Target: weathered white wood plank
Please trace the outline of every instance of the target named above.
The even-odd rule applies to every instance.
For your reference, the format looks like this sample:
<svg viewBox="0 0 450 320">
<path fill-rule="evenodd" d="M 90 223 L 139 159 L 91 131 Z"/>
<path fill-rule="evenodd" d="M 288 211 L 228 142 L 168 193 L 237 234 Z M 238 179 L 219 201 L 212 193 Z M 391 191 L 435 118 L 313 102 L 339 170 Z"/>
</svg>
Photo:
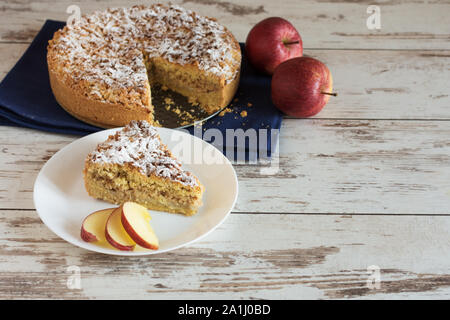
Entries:
<svg viewBox="0 0 450 320">
<path fill-rule="evenodd" d="M 450 51 L 394 51 L 338 50 L 307 50 L 308 54 L 325 62 L 332 72 L 334 79 L 334 91 L 340 93 L 338 97 L 332 98 L 328 104 L 315 118 L 392 119 L 450 119 L 450 97 L 448 87 L 448 80 L 450 76 Z M 0 80 L 12 68 L 26 48 L 26 44 L 0 44 L 0 56 L 4 58 L 0 66 Z M 240 101 L 245 105 L 248 101 Z"/>
<path fill-rule="evenodd" d="M 450 207 L 450 144 L 448 138 L 450 131 L 450 121 L 360 121 L 318 120 L 285 120 L 280 139 L 280 162 L 278 174 L 266 177 L 262 175 L 257 167 L 247 166 L 237 170 L 240 181 L 240 198 L 235 210 L 240 211 L 276 212 L 280 209 L 284 212 L 307 213 L 333 212 L 342 213 L 381 213 L 448 214 Z"/>
<path fill-rule="evenodd" d="M 340 93 L 337 98 L 333 97 L 325 107 L 315 118 L 395 119 L 450 119 L 450 97 L 447 84 L 450 77 L 450 51 L 435 52 L 429 51 L 374 51 L 342 50 L 310 50 L 305 53 L 324 62 L 332 72 L 334 85 L 333 91 Z"/>
<path fill-rule="evenodd" d="M 450 214 L 450 143 L 448 139 L 450 132 L 450 121 L 391 121 L 286 119 L 283 125 L 280 140 L 280 158 L 279 169 L 272 175 L 261 174 L 261 167 L 254 165 L 239 165 L 235 167 L 238 175 L 240 191 L 235 211 L 240 212 L 328 213 L 442 214 Z M 0 144 L 2 148 L 0 167 L 0 208 L 33 208 L 32 191 L 35 178 L 41 167 L 57 150 L 72 141 L 74 137 L 44 133 L 26 129 L 0 127 Z"/>
<path fill-rule="evenodd" d="M 75 247 L 56 237 L 39 219 L 34 211 L 0 211 L 0 295 L 1 299 L 20 298 L 76 298 L 173 299 L 230 298 L 234 299 L 265 298 L 291 299 L 310 298 L 400 298 L 450 299 L 450 261 L 447 253 L 450 249 L 450 217 L 321 216 L 233 214 L 213 233 L 194 245 L 156 256 L 133 258 L 110 256 L 94 253 Z M 73 274 L 66 269 L 70 266 L 79 266 L 81 274 L 81 290 L 67 288 L 67 279 Z M 380 289 L 368 289 L 367 282 L 369 275 L 367 268 L 373 265 L 380 267 Z"/>
<path fill-rule="evenodd" d="M 3 131 L 4 135 L 1 142 L 0 171 L 0 208 L 6 208 L 10 207 L 17 208 L 29 208 L 32 203 L 32 197 L 34 181 L 39 171 L 43 165 L 50 157 L 64 146 L 70 143 L 78 137 L 67 135 L 61 135 L 46 133 L 29 129 L 10 127 L 1 127 L 0 131 Z"/>
<path fill-rule="evenodd" d="M 360 2 L 341 0 L 286 0 L 281 3 L 267 0 L 231 0 L 227 1 L 213 0 L 177 0 L 172 2 L 197 11 L 202 14 L 215 17 L 232 31 L 239 41 L 244 41 L 248 32 L 252 26 L 264 18 L 271 16 L 281 16 L 292 22 L 300 32 L 307 48 L 346 48 L 399 49 L 450 49 L 450 22 L 448 14 L 450 7 L 449 1 L 427 1 L 423 0 L 381 1 Z M 92 1 L 40 1 L 22 0 L 5 2 L 1 4 L 2 18 L 0 25 L 0 41 L 30 42 L 46 18 L 53 19 L 66 20 L 68 16 L 66 9 L 69 5 L 76 4 L 80 6 L 82 13 L 88 13 L 98 9 L 116 6 L 128 6 L 140 3 L 148 4 L 156 1 L 131 0 L 127 1 L 108 0 Z M 381 30 L 371 30 L 367 28 L 366 21 L 369 16 L 367 9 L 369 5 L 378 5 L 381 10 Z"/>
</svg>

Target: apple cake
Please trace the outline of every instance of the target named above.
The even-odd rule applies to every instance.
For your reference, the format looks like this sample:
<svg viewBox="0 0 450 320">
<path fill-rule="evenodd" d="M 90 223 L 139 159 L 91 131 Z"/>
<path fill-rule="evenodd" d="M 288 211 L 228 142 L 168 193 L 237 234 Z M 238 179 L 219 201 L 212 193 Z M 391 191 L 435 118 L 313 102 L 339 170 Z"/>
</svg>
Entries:
<svg viewBox="0 0 450 320">
<path fill-rule="evenodd" d="M 183 170 L 181 164 L 173 155 L 167 147 L 161 140 L 156 128 L 152 126 L 145 120 L 133 120 L 128 125 L 109 137 L 105 142 L 99 144 L 94 151 L 89 154 L 85 161 L 84 174 L 85 188 L 90 196 L 116 204 L 121 204 L 127 201 L 132 201 L 154 210 L 194 215 L 202 204 L 203 185 L 191 172 Z"/>
<path fill-rule="evenodd" d="M 241 61 L 241 54 L 239 44 L 229 30 L 218 23 L 213 18 L 205 17 L 175 5 L 156 4 L 149 6 L 134 6 L 130 8 L 112 8 L 83 16 L 80 20 L 57 31 L 49 42 L 47 56 L 50 84 L 57 102 L 68 112 L 80 120 L 102 127 L 124 126 L 132 120 L 145 120 L 154 125 L 159 125 L 154 119 L 151 95 L 151 86 L 157 84 L 168 88 L 188 98 L 194 107 L 198 107 L 210 114 L 223 108 L 231 101 L 238 87 Z"/>
</svg>

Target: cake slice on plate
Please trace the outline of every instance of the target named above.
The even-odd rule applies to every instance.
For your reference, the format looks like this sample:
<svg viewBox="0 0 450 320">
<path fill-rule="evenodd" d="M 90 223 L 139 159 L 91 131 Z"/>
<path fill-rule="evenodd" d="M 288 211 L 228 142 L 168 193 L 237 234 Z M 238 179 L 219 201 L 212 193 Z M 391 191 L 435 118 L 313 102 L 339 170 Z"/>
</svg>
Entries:
<svg viewBox="0 0 450 320">
<path fill-rule="evenodd" d="M 204 188 L 198 179 L 190 172 L 183 170 L 181 164 L 172 154 L 161 140 L 157 130 L 146 122 L 147 121 L 131 121 L 126 127 L 112 135 L 104 142 L 99 144 L 95 150 L 88 155 L 85 162 L 84 175 L 85 187 L 90 196 L 116 204 L 121 204 L 127 201 L 133 201 L 153 210 L 194 215 L 202 204 L 202 196 Z"/>
</svg>

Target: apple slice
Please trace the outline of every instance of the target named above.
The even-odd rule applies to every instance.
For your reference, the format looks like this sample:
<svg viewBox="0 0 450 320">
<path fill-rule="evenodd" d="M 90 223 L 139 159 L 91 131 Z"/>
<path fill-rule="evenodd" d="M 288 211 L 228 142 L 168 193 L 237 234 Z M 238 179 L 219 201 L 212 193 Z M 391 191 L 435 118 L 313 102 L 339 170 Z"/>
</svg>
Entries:
<svg viewBox="0 0 450 320">
<path fill-rule="evenodd" d="M 127 233 L 122 225 L 121 221 L 122 205 L 113 211 L 107 221 L 105 229 L 105 236 L 107 241 L 114 247 L 120 250 L 125 251 L 132 251 L 136 244 L 131 237 Z"/>
<path fill-rule="evenodd" d="M 81 237 L 84 241 L 89 242 L 95 242 L 97 241 L 102 242 L 106 242 L 105 231 L 106 223 L 110 215 L 116 208 L 108 208 L 110 209 L 105 209 L 94 212 L 90 214 L 83 220 L 81 228 Z"/>
<path fill-rule="evenodd" d="M 122 207 L 121 221 L 124 228 L 130 237 L 139 245 L 145 248 L 156 250 L 159 248 L 159 242 L 149 222 L 151 218 L 146 208 L 136 203 L 132 202 L 125 202 Z"/>
</svg>

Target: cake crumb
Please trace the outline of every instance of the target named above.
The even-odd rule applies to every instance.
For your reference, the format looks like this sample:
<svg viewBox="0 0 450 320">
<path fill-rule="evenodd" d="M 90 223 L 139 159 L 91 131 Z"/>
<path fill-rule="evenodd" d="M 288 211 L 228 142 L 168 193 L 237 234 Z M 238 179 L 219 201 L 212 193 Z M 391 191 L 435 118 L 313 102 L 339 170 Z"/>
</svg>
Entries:
<svg viewBox="0 0 450 320">
<path fill-rule="evenodd" d="M 219 116 L 223 116 L 227 113 L 231 113 L 233 110 L 230 108 L 226 108 L 220 112 L 219 115 Z"/>
<path fill-rule="evenodd" d="M 194 106 L 199 106 L 199 103 L 195 98 L 191 97 L 188 99 L 188 103 L 189 102 L 191 106 L 196 107 Z"/>
<path fill-rule="evenodd" d="M 252 107 L 253 105 L 253 104 L 249 102 L 250 103 L 247 103 L 248 108 L 249 107 Z"/>
<path fill-rule="evenodd" d="M 246 116 L 247 118 L 247 111 L 243 110 L 245 111 L 243 111 L 240 113 L 241 117 L 245 118 Z"/>
<path fill-rule="evenodd" d="M 166 105 L 170 105 L 174 104 L 174 102 L 171 98 L 167 97 L 164 99 L 164 103 L 165 101 Z"/>
<path fill-rule="evenodd" d="M 166 91 L 168 90 L 168 87 L 164 85 L 161 87 L 161 90 Z"/>
</svg>

